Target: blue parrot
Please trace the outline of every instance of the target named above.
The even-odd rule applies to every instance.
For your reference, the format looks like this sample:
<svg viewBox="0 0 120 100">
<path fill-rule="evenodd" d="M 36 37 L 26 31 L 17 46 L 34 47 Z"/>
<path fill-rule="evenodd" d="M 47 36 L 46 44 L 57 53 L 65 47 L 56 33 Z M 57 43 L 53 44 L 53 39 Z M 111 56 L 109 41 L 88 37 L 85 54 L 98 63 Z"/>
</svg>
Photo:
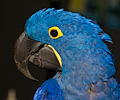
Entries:
<svg viewBox="0 0 120 100">
<path fill-rule="evenodd" d="M 31 79 L 37 80 L 30 73 L 27 65 L 28 61 L 29 61 L 36 65 L 40 67 L 49 69 L 57 71 L 57 74 L 52 78 L 46 81 L 39 87 L 34 96 L 33 100 L 120 100 L 120 86 L 117 80 L 114 76 L 115 72 L 116 72 L 114 64 L 114 59 L 112 54 L 108 48 L 108 44 L 112 44 L 113 43 L 109 35 L 102 30 L 95 22 L 91 20 L 81 16 L 80 14 L 76 13 L 69 12 L 62 9 L 56 11 L 53 7 L 48 9 L 44 9 L 40 10 L 31 16 L 26 22 L 25 26 L 25 30 L 20 36 L 17 41 L 15 45 L 15 51 L 14 58 L 17 65 L 18 70 L 22 73 L 27 77 Z"/>
</svg>

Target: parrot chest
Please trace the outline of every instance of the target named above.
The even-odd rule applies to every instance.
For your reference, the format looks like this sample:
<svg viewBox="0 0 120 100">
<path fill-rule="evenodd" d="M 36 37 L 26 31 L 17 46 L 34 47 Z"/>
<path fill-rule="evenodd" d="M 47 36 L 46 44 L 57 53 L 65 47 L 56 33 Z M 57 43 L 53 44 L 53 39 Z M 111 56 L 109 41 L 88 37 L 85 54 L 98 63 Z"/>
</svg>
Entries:
<svg viewBox="0 0 120 100">
<path fill-rule="evenodd" d="M 74 85 L 72 82 L 64 83 L 66 80 L 64 80 L 64 81 L 60 79 L 58 80 L 57 80 L 62 90 L 63 94 L 64 100 L 99 100 L 97 99 L 102 100 L 119 100 L 120 87 L 117 81 L 115 81 L 117 80 L 113 78 L 109 78 L 108 81 L 104 82 L 106 81 L 99 80 L 97 83 L 93 84 L 90 84 L 88 89 L 86 88 L 86 90 L 81 89 L 81 90 L 79 89 L 84 87 L 81 86 L 75 87 L 76 82 L 74 80 Z M 87 88 L 88 86 L 86 85 Z"/>
</svg>

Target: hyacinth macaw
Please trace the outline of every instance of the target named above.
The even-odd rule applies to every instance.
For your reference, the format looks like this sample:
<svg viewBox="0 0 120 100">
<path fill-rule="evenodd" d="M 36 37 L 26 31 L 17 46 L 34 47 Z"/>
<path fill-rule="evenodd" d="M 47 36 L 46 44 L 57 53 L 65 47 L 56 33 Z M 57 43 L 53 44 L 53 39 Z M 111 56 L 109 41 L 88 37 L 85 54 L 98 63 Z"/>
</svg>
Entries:
<svg viewBox="0 0 120 100">
<path fill-rule="evenodd" d="M 36 80 L 30 73 L 27 65 L 28 61 L 29 61 L 36 65 L 40 67 L 49 69 L 57 71 L 57 74 L 53 78 L 46 81 L 39 87 L 34 96 L 33 100 L 120 100 L 120 85 L 114 77 L 115 72 L 114 61 L 112 54 L 108 49 L 107 45 L 112 43 L 110 36 L 104 32 L 99 26 L 91 20 L 81 16 L 77 13 L 68 12 L 63 10 L 64 9 L 56 10 L 53 7 L 48 9 L 44 9 L 37 12 L 30 17 L 26 22 L 25 27 L 25 31 L 21 34 L 16 43 L 15 48 L 15 53 L 14 58 L 17 65 L 18 70 L 24 74 L 28 78 Z"/>
</svg>

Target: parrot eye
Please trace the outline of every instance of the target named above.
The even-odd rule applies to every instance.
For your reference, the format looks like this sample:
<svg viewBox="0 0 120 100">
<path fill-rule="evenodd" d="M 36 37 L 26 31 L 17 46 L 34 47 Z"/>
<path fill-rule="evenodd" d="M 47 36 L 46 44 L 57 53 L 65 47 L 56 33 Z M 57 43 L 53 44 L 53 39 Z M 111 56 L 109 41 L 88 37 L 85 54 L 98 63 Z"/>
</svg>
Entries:
<svg viewBox="0 0 120 100">
<path fill-rule="evenodd" d="M 49 28 L 49 35 L 52 39 L 56 39 L 64 35 L 63 34 L 62 32 L 58 27 L 54 26 L 54 27 Z"/>
<path fill-rule="evenodd" d="M 56 30 L 51 30 L 50 35 L 53 37 L 57 37 L 58 35 L 58 31 Z"/>
</svg>

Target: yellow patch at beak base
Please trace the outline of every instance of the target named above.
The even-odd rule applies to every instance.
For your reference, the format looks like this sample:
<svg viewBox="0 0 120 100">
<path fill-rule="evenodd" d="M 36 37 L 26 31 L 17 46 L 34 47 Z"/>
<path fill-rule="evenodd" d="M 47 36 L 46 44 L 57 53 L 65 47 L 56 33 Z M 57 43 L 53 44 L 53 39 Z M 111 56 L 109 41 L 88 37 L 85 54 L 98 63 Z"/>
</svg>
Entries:
<svg viewBox="0 0 120 100">
<path fill-rule="evenodd" d="M 59 62 L 60 66 L 61 68 L 62 66 L 62 61 L 60 56 L 56 50 L 50 45 L 46 45 L 48 46 L 52 49 L 56 56 Z"/>
</svg>

